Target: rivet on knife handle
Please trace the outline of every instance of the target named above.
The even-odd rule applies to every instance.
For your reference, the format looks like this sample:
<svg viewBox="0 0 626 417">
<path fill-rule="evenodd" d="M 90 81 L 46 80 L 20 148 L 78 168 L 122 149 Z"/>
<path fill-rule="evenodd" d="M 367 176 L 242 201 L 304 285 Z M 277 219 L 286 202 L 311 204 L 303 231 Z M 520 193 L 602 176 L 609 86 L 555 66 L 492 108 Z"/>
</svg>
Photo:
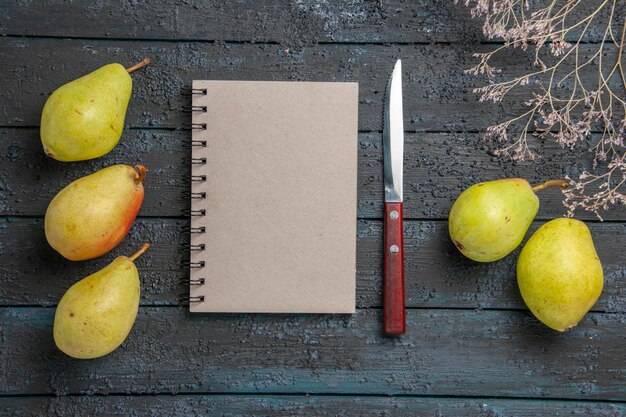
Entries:
<svg viewBox="0 0 626 417">
<path fill-rule="evenodd" d="M 405 333 L 405 303 L 404 280 L 403 229 L 402 202 L 385 202 L 384 253 L 384 276 L 383 323 L 385 335 L 399 335 Z"/>
</svg>

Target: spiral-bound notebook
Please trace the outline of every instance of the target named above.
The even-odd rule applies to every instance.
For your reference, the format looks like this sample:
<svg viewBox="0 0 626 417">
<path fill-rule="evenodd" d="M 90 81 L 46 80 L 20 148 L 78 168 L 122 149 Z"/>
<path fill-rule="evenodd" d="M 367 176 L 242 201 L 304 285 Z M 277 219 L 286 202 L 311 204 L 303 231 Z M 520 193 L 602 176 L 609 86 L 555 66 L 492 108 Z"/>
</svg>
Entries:
<svg viewBox="0 0 626 417">
<path fill-rule="evenodd" d="M 351 313 L 355 311 L 358 84 L 353 83 L 223 81 L 193 81 L 193 107 L 190 282 L 190 312 Z"/>
</svg>

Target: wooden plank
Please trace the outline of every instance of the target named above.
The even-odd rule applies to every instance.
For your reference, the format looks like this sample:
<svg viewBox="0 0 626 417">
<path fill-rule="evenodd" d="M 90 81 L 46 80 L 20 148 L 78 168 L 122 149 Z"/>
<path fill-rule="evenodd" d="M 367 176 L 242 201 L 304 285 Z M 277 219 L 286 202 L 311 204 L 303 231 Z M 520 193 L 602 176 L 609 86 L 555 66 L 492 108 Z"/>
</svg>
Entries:
<svg viewBox="0 0 626 417">
<path fill-rule="evenodd" d="M 145 184 L 146 190 L 145 199 L 140 216 L 182 216 L 189 203 L 185 196 L 189 191 L 189 165 L 185 160 L 190 151 L 183 146 L 191 139 L 189 131 L 145 130 L 127 130 L 119 144 L 110 154 L 95 160 L 68 164 L 52 160 L 43 154 L 37 129 L 0 128 L 0 215 L 43 216 L 50 201 L 58 191 L 73 180 L 115 163 L 145 164 L 149 171 Z M 490 151 L 493 146 L 486 143 L 480 134 L 419 133 L 406 135 L 404 193 L 406 218 L 445 219 L 453 202 L 463 190 L 478 182 L 508 177 L 522 177 L 535 184 L 554 178 L 575 177 L 584 170 L 591 170 L 590 154 L 582 147 L 572 151 L 562 149 L 550 141 L 542 146 L 543 160 L 514 164 L 494 157 Z M 382 145 L 380 132 L 359 134 L 358 199 L 358 218 L 382 218 L 383 189 Z M 545 190 L 540 194 L 541 204 L 538 219 L 548 219 L 564 215 L 567 211 L 562 204 L 563 196 L 559 190 Z M 603 213 L 606 220 L 626 219 L 626 207 L 620 206 Z M 575 214 L 580 218 L 595 219 L 594 215 L 580 211 Z"/>
<path fill-rule="evenodd" d="M 96 3 L 83 1 L 68 3 L 61 0 L 55 0 L 41 4 L 10 2 L 3 3 L 3 18 L 0 22 L 0 33 L 7 35 L 140 39 L 171 39 L 273 42 L 289 45 L 309 44 L 313 42 L 366 42 L 370 43 L 417 42 L 466 42 L 481 39 L 482 19 L 471 19 L 469 9 L 451 1 L 426 0 L 407 2 L 401 0 L 322 2 L 311 0 L 290 1 L 286 0 L 208 1 L 191 1 L 181 2 L 173 0 L 146 3 L 141 5 L 104 0 Z M 602 24 L 607 21 L 608 6 L 593 22 L 585 41 L 598 41 L 604 32 Z M 597 2 L 585 2 L 577 10 L 574 17 L 589 16 L 597 6 Z"/>
<path fill-rule="evenodd" d="M 139 415 L 186 417 L 193 415 L 217 415 L 233 417 L 266 416 L 282 417 L 339 416 L 345 417 L 404 416 L 426 416 L 485 417 L 535 415 L 539 409 L 545 415 L 603 417 L 615 417 L 626 413 L 625 403 L 613 403 L 574 401 L 549 401 L 533 400 L 432 398 L 331 396 L 254 396 L 238 395 L 234 396 L 214 395 L 177 395 L 173 396 L 116 396 L 96 397 L 92 396 L 66 397 L 38 397 L 0 398 L 0 411 L 7 416 L 37 416 L 58 417 L 91 415 L 128 416 L 130 410 Z"/>
<path fill-rule="evenodd" d="M 0 129 L 0 201 L 0 213 L 33 216 L 43 216 L 51 199 L 64 187 L 75 180 L 105 167 L 116 164 L 134 165 L 140 163 L 147 167 L 148 173 L 145 182 L 145 199 L 139 214 L 150 216 L 181 216 L 190 206 L 187 196 L 190 189 L 190 164 L 183 160 L 190 157 L 190 151 L 184 145 L 190 141 L 190 131 L 144 130 L 126 130 L 117 147 L 105 156 L 94 160 L 69 163 L 60 162 L 44 156 L 38 129 Z"/>
<path fill-rule="evenodd" d="M 404 215 L 408 218 L 431 219 L 447 219 L 451 206 L 461 193 L 472 185 L 480 182 L 513 177 L 523 178 L 535 185 L 552 178 L 577 178 L 584 171 L 593 172 L 591 155 L 584 146 L 571 150 L 565 150 L 552 141 L 545 142 L 536 150 L 543 156 L 535 161 L 514 162 L 493 156 L 493 152 L 500 144 L 487 143 L 481 133 L 417 133 L 405 135 L 404 160 Z M 359 218 L 381 218 L 384 195 L 383 174 L 382 136 L 378 132 L 359 135 L 359 161 L 358 198 Z M 539 194 L 541 204 L 536 218 L 546 220 L 565 215 L 567 211 L 563 204 L 563 193 L 557 189 L 548 189 Z M 626 205 L 616 205 L 602 214 L 605 220 L 622 220 L 626 218 Z M 575 213 L 578 219 L 596 219 L 595 215 L 580 210 Z"/>
<path fill-rule="evenodd" d="M 152 242 L 152 248 L 137 261 L 142 283 L 142 306 L 178 305 L 178 295 L 188 290 L 179 281 L 187 276 L 187 270 L 180 265 L 189 257 L 183 245 L 188 241 L 179 233 L 186 221 L 162 219 L 140 219 L 135 222 L 128 236 L 120 246 L 102 258 L 87 262 L 68 262 L 51 249 L 45 241 L 42 219 L 5 218 L 0 220 L 0 279 L 0 305 L 30 305 L 55 306 L 65 290 L 77 280 L 101 268 L 120 255 L 133 253 L 143 242 Z M 489 264 L 476 263 L 463 257 L 449 241 L 446 222 L 407 221 L 405 225 L 405 269 L 407 306 L 421 308 L 472 308 L 526 309 L 518 292 L 515 273 L 517 252 L 500 261 Z M 590 227 L 605 274 L 605 286 L 602 296 L 594 307 L 594 311 L 626 313 L 626 266 L 623 259 L 623 249 L 626 245 L 626 223 L 590 223 Z M 361 308 L 381 307 L 382 281 L 382 221 L 358 221 L 357 244 L 357 306 Z M 535 231 L 539 224 L 533 224 L 531 231 Z"/>
<path fill-rule="evenodd" d="M 517 286 L 515 268 L 520 248 L 500 261 L 486 264 L 474 262 L 462 256 L 450 241 L 447 222 L 421 222 L 413 221 L 405 225 L 405 266 L 406 300 L 408 307 L 469 308 L 505 308 L 526 309 Z M 626 223 L 590 223 L 589 226 L 605 273 L 605 286 L 601 298 L 593 308 L 599 311 L 626 312 L 626 267 L 623 253 L 626 246 Z M 359 222 L 358 237 L 358 261 L 366 263 L 357 264 L 359 282 L 366 282 L 367 286 L 359 286 L 358 299 L 366 305 L 379 306 L 382 286 L 382 222 Z M 531 227 L 524 242 L 544 222 L 535 222 Z M 373 275 L 375 282 L 364 281 L 361 277 L 367 274 Z M 361 295 L 362 288 L 367 290 Z"/>
<path fill-rule="evenodd" d="M 66 260 L 48 245 L 45 238 L 43 219 L 1 218 L 0 223 L 0 276 L 5 285 L 0 286 L 0 303 L 4 305 L 56 305 L 66 290 L 78 280 L 106 266 L 118 256 L 129 256 L 145 242 L 152 243 L 151 249 L 136 261 L 141 276 L 141 303 L 150 305 L 171 304 L 178 304 L 178 295 L 184 292 L 184 286 L 178 282 L 188 276 L 188 270 L 181 265 L 189 258 L 184 246 L 190 240 L 182 234 L 183 226 L 188 225 L 186 220 L 152 219 L 140 219 L 136 220 L 124 241 L 116 248 L 101 258 L 83 262 L 74 262 Z"/>
<path fill-rule="evenodd" d="M 626 397 L 626 358 L 623 351 L 626 314 L 592 314 L 570 333 L 560 335 L 540 324 L 526 313 L 510 311 L 408 310 L 407 333 L 399 338 L 381 337 L 381 310 L 361 310 L 352 315 L 191 315 L 182 308 L 141 308 L 133 330 L 121 348 L 106 357 L 89 361 L 77 361 L 66 356 L 55 347 L 52 338 L 53 308 L 0 308 L 0 324 L 1 394 L 149 394 L 205 392 L 232 393 L 302 393 L 525 397 L 586 400 L 623 401 Z"/>
<path fill-rule="evenodd" d="M 126 124 L 135 127 L 177 127 L 190 122 L 190 115 L 180 110 L 190 104 L 189 92 L 192 79 L 304 80 L 311 81 L 358 81 L 360 85 L 360 104 L 359 125 L 361 130 L 381 130 L 384 92 L 393 62 L 398 58 L 403 58 L 405 106 L 405 129 L 409 131 L 477 131 L 522 113 L 533 85 L 511 92 L 509 100 L 499 103 L 477 103 L 479 97 L 471 91 L 474 87 L 485 83 L 472 76 L 464 74 L 464 70 L 475 64 L 474 51 L 492 48 L 487 44 L 476 48 L 465 45 L 321 45 L 292 49 L 279 45 L 171 42 L 158 42 L 63 39 L 0 38 L 0 59 L 3 63 L 0 80 L 0 126 L 38 126 L 43 105 L 48 96 L 61 85 L 110 62 L 119 62 L 129 66 L 146 56 L 154 59 L 152 64 L 133 75 L 134 91 L 129 107 Z M 525 73 L 529 62 L 518 54 L 510 53 L 499 56 L 495 63 L 508 76 Z M 580 75 L 584 82 L 597 84 L 591 70 Z M 581 61 L 596 46 L 586 45 L 580 56 Z M 616 58 L 616 51 L 607 51 L 606 63 Z M 614 79 L 615 88 L 622 88 L 618 80 Z"/>
</svg>

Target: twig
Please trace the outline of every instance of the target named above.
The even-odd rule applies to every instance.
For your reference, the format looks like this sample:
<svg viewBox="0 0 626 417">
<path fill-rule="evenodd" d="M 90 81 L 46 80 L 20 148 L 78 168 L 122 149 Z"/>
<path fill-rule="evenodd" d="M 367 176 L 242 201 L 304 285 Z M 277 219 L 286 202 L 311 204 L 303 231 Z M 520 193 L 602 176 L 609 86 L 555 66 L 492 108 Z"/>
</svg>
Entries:
<svg viewBox="0 0 626 417">
<path fill-rule="evenodd" d="M 464 0 L 465 4 L 471 7 L 471 16 L 485 16 L 483 31 L 488 39 L 503 38 L 503 44 L 489 52 L 474 54 L 480 61 L 465 73 L 487 77 L 490 83 L 473 91 L 480 93 L 480 101 L 502 102 L 512 90 L 534 83 L 535 87 L 525 105 L 530 108 L 520 114 L 487 129 L 487 137 L 506 144 L 495 153 L 518 160 L 539 158 L 529 143 L 529 135 L 541 140 L 552 138 L 564 148 L 570 148 L 590 138 L 595 140 L 591 148 L 594 153 L 593 165 L 595 171 L 602 165 L 605 172 L 582 173 L 577 180 L 568 179 L 570 187 L 563 191 L 569 216 L 578 208 L 593 212 L 600 218 L 599 211 L 608 209 L 613 204 L 626 203 L 626 145 L 626 77 L 622 60 L 626 35 L 626 19 L 622 22 L 621 33 L 614 30 L 618 13 L 617 5 L 624 0 L 597 0 L 592 11 L 582 16 L 574 16 L 582 10 L 580 6 L 589 4 L 589 0 L 548 0 L 544 8 L 523 0 Z M 493 57 L 508 48 L 528 49 L 534 48 L 533 63 L 537 68 L 516 77 L 496 81 L 496 75 L 502 71 L 491 64 Z M 584 43 L 592 24 L 604 26 L 601 42 L 595 45 Z M 590 133 L 598 126 L 602 128 L 599 139 Z M 616 54 L 616 62 L 607 64 L 607 57 L 612 56 L 613 48 Z M 511 135 L 512 130 L 519 128 L 522 132 Z M 572 35 L 576 31 L 575 40 L 568 42 Z M 621 88 L 616 89 L 616 83 L 621 84 Z M 589 79 L 595 73 L 597 78 Z"/>
</svg>

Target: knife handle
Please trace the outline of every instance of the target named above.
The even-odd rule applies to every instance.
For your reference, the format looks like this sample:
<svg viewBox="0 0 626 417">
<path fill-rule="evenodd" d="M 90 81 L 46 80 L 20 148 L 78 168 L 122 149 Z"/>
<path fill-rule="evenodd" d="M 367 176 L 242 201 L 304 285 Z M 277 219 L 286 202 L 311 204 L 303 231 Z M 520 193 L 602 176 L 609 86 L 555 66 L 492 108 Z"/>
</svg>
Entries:
<svg viewBox="0 0 626 417">
<path fill-rule="evenodd" d="M 384 222 L 384 276 L 383 321 L 384 333 L 388 335 L 399 335 L 405 333 L 405 312 L 403 234 L 403 206 L 402 202 L 384 202 L 385 217 Z"/>
</svg>

